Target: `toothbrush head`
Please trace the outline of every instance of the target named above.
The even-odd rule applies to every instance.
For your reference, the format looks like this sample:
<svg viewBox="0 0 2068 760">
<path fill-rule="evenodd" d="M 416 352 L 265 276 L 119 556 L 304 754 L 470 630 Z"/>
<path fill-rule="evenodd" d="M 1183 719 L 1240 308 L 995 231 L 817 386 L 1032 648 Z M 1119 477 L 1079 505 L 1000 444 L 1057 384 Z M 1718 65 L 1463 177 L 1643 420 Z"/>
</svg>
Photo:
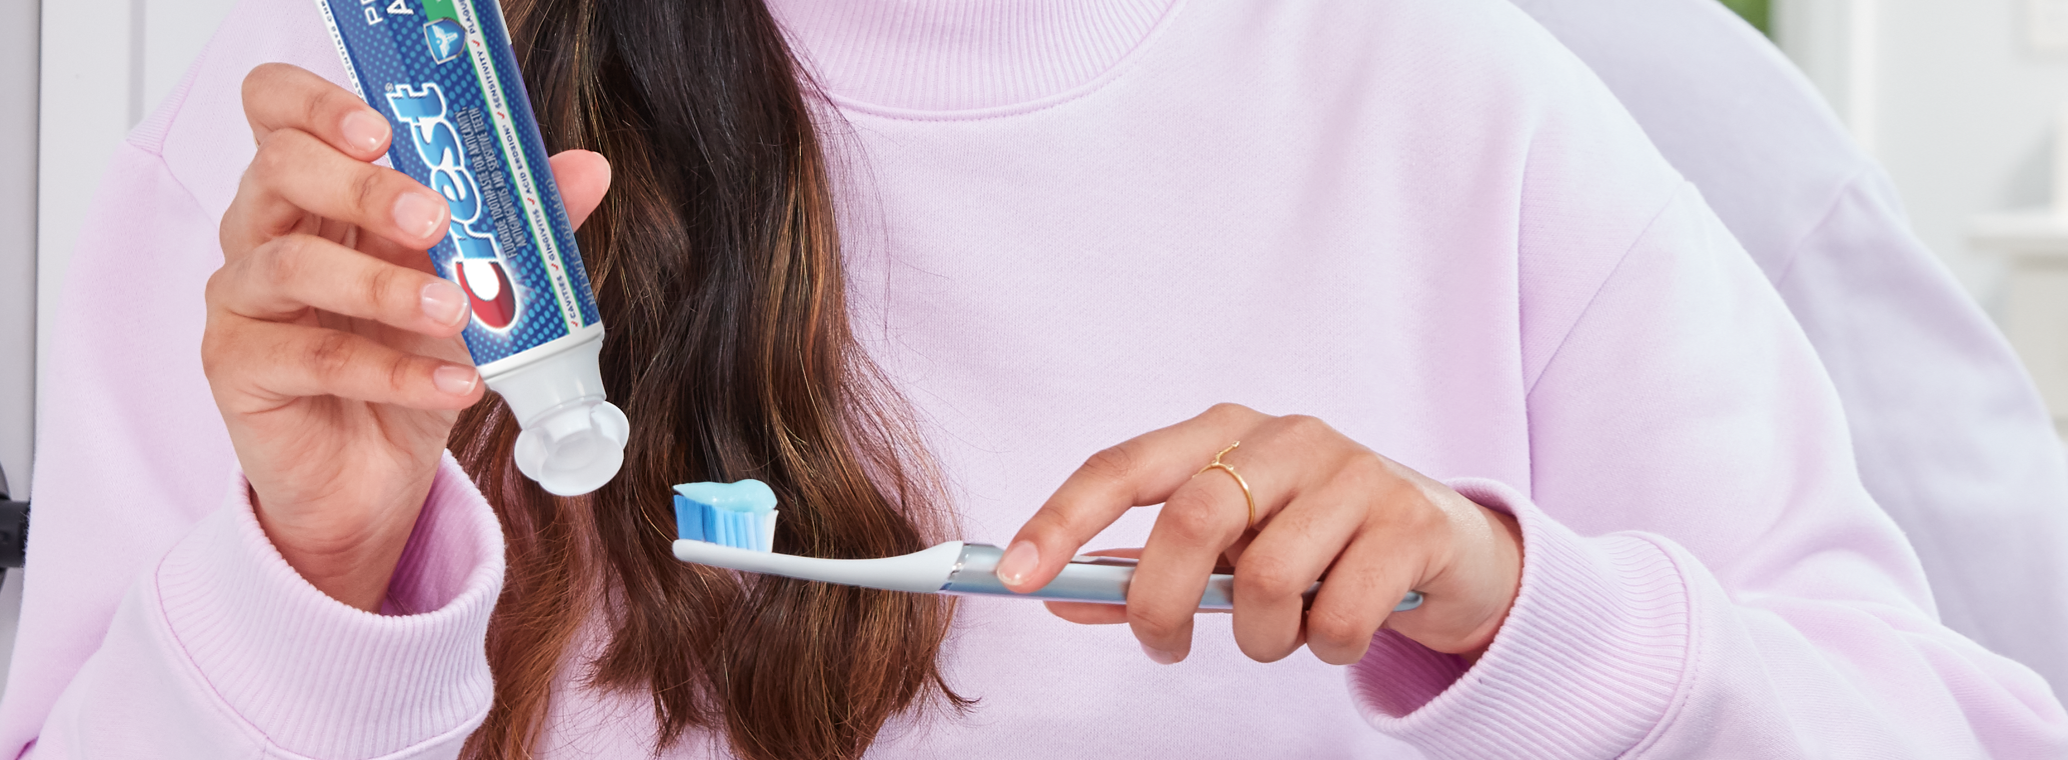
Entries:
<svg viewBox="0 0 2068 760">
<path fill-rule="evenodd" d="M 771 551 L 777 515 L 775 494 L 767 485 L 757 480 L 749 479 L 731 483 L 700 482 L 675 486 L 674 502 L 680 539 L 701 541 L 742 549 L 764 552 Z"/>
</svg>

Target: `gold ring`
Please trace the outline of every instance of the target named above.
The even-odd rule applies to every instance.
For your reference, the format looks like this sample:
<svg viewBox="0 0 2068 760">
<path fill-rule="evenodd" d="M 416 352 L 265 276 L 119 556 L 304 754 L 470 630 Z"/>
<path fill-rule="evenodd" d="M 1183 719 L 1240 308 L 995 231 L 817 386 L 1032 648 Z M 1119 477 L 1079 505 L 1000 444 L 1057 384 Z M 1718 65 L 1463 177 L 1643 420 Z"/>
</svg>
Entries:
<svg viewBox="0 0 2068 760">
<path fill-rule="evenodd" d="M 1256 507 L 1251 489 L 1244 478 L 1231 466 L 1222 462 L 1221 457 L 1238 447 L 1240 442 L 1236 441 L 1229 446 L 1217 453 L 1211 463 L 1195 474 L 1202 474 L 1207 471 L 1217 469 L 1224 471 L 1234 479 L 1243 492 L 1248 508 L 1248 527 L 1252 529 L 1256 526 Z"/>
</svg>

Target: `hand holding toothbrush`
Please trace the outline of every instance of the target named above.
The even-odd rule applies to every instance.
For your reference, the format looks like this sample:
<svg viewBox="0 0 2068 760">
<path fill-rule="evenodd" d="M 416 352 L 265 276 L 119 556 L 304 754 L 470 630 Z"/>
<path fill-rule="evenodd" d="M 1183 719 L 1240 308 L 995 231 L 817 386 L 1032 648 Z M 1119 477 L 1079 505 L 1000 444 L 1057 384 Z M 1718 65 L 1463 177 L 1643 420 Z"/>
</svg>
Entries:
<svg viewBox="0 0 2068 760">
<path fill-rule="evenodd" d="M 390 123 L 360 98 L 307 71 L 280 63 L 252 70 L 243 87 L 245 112 L 259 148 L 220 227 L 225 263 L 208 282 L 202 364 L 252 492 L 258 520 L 288 563 L 319 589 L 345 604 L 377 610 L 435 475 L 457 412 L 482 398 L 481 382 L 458 336 L 468 316 L 468 298 L 454 285 L 433 275 L 425 251 L 445 236 L 450 215 L 445 197 L 397 171 L 372 164 L 390 146 Z M 609 165 L 596 153 L 570 150 L 551 159 L 569 215 L 577 224 L 596 207 L 609 183 Z"/>
<path fill-rule="evenodd" d="M 1475 657 L 1493 640 L 1518 592 L 1522 558 L 1521 532 L 1514 518 L 1478 505 L 1453 490 L 1365 448 L 1311 416 L 1274 417 L 1235 404 L 1221 404 L 1190 420 L 1136 437 L 1090 457 L 1021 529 L 998 564 L 997 575 L 1012 591 L 1028 592 L 1048 584 L 1086 542 L 1131 508 L 1164 504 L 1139 559 L 1125 606 L 1051 602 L 1049 610 L 1070 621 L 1091 624 L 1128 623 L 1150 658 L 1168 664 L 1184 659 L 1190 649 L 1193 615 L 1209 576 L 1223 560 L 1234 566 L 1234 632 L 1240 650 L 1257 661 L 1277 661 L 1305 645 L 1322 661 L 1345 665 L 1360 660 L 1381 625 L 1433 649 Z M 1391 612 L 1410 589 L 1424 593 L 1425 602 L 1413 611 Z M 1305 612 L 1301 594 L 1319 579 L 1322 587 Z"/>
</svg>

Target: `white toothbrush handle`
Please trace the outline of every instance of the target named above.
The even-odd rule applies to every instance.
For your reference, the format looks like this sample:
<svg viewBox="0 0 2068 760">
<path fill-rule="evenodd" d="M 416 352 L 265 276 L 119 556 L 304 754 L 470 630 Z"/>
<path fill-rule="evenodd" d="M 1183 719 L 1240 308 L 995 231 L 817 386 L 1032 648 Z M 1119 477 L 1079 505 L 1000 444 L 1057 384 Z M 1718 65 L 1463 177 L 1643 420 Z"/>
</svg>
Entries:
<svg viewBox="0 0 2068 760">
<path fill-rule="evenodd" d="M 958 541 L 947 542 L 919 552 L 886 558 L 849 560 L 814 558 L 731 547 L 703 541 L 678 540 L 673 543 L 673 554 L 682 561 L 744 571 L 872 588 L 920 593 L 935 593 L 940 591 L 957 565 L 965 544 Z"/>
<path fill-rule="evenodd" d="M 1048 586 L 1026 594 L 1011 592 L 998 580 L 995 570 L 1003 551 L 996 546 L 950 541 L 916 553 L 884 558 L 852 560 L 814 558 L 731 547 L 703 541 L 676 540 L 672 552 L 682 561 L 736 570 L 863 587 L 918 593 L 1000 596 L 1124 605 L 1136 562 L 1127 558 L 1081 556 L 1074 558 Z M 1218 573 L 1211 575 L 1198 609 L 1232 610 L 1233 575 Z M 1419 607 L 1424 597 L 1412 590 L 1394 609 L 1401 612 Z M 1318 582 L 1303 595 L 1311 604 Z"/>
<path fill-rule="evenodd" d="M 984 544 L 965 544 L 955 570 L 941 593 L 964 595 L 1013 596 L 1105 604 L 1125 604 L 1128 587 L 1134 574 L 1136 561 L 1128 558 L 1081 555 L 1072 559 L 1051 583 L 1038 590 L 1024 594 L 1009 591 L 997 577 L 995 571 L 1003 552 L 998 547 Z M 1216 572 L 1210 576 L 1198 607 L 1202 610 L 1228 610 L 1233 608 L 1233 575 Z M 1410 591 L 1395 608 L 1396 613 L 1420 607 L 1424 599 L 1419 592 Z M 1303 595 L 1309 605 L 1321 586 L 1315 582 Z"/>
</svg>

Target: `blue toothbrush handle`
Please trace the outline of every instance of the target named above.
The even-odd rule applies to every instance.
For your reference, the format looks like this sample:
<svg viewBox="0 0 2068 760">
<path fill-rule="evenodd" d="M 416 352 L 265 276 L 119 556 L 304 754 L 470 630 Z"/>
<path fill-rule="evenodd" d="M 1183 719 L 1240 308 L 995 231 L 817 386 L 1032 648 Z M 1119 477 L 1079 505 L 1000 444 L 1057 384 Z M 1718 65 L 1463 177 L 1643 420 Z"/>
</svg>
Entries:
<svg viewBox="0 0 2068 760">
<path fill-rule="evenodd" d="M 1007 589 L 994 573 L 1002 552 L 998 547 L 984 544 L 966 544 L 954 570 L 940 593 L 962 595 L 1012 596 L 1104 604 L 1125 604 L 1127 589 L 1134 573 L 1136 561 L 1130 558 L 1093 556 L 1077 556 L 1049 585 L 1024 595 Z M 1211 574 L 1198 609 L 1221 611 L 1233 609 L 1233 575 L 1228 573 Z M 1395 613 L 1418 608 L 1424 601 L 1423 594 L 1411 590 L 1394 608 Z M 1321 585 L 1317 582 L 1302 595 L 1309 606 Z"/>
</svg>

